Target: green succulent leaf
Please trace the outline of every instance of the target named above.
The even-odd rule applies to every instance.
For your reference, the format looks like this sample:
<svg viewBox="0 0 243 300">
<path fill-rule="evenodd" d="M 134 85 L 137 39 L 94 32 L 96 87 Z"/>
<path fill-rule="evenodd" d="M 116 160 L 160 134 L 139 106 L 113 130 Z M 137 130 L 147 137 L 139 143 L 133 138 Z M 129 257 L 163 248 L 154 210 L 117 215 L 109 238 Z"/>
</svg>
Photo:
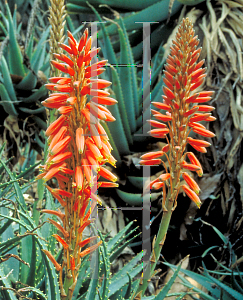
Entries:
<svg viewBox="0 0 243 300">
<path fill-rule="evenodd" d="M 6 112 L 10 115 L 15 116 L 19 115 L 18 114 L 13 103 L 12 102 L 11 98 L 10 98 L 8 93 L 5 87 L 1 82 L 0 85 L 0 93 L 1 99 L 0 103 L 3 107 Z"/>
<path fill-rule="evenodd" d="M 9 45 L 10 63 L 10 72 L 13 74 L 18 75 L 24 77 L 25 73 L 23 65 L 23 59 L 18 43 L 17 44 L 16 34 L 13 21 L 9 7 L 7 1 L 5 2 L 5 6 L 7 13 L 7 17 L 9 25 L 8 27 L 9 37 Z"/>
<path fill-rule="evenodd" d="M 130 275 L 132 279 L 133 278 L 143 269 L 143 265 L 141 264 L 136 267 L 137 263 L 140 261 L 143 256 L 143 253 L 141 252 L 136 256 L 128 263 L 118 272 L 112 277 L 111 282 L 109 288 L 110 292 L 109 293 L 109 297 L 112 295 L 124 286 L 124 285 L 129 283 L 129 276 L 128 278 L 127 273 L 128 271 Z"/>
<path fill-rule="evenodd" d="M 152 202 L 156 200 L 160 195 L 161 197 L 161 193 L 155 193 L 147 194 L 143 196 L 142 193 L 137 194 L 129 193 L 116 189 L 116 192 L 121 199 L 128 204 L 132 206 L 142 206 L 144 200 L 145 202 L 150 201 Z"/>
<path fill-rule="evenodd" d="M 126 27 L 127 31 L 130 31 L 141 28 L 143 26 L 142 22 L 161 22 L 167 20 L 168 16 L 169 4 L 170 0 L 162 0 L 138 12 L 131 14 L 124 18 L 124 23 Z M 171 15 L 173 15 L 177 12 L 179 11 L 182 6 L 183 5 L 176 0 L 175 0 L 172 9 Z M 108 34 L 111 35 L 115 32 L 116 28 L 116 24 L 112 24 L 106 27 L 106 29 Z M 103 35 L 101 32 L 100 36 L 102 39 Z"/>
</svg>

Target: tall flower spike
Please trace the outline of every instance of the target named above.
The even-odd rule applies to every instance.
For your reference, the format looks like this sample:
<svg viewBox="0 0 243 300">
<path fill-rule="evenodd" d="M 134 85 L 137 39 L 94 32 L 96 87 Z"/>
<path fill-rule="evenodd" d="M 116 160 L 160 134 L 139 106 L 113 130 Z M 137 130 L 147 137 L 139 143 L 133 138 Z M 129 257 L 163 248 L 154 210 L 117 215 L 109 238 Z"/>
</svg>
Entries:
<svg viewBox="0 0 243 300">
<path fill-rule="evenodd" d="M 203 104 L 210 100 L 213 93 L 212 91 L 206 91 L 197 93 L 195 90 L 201 87 L 204 81 L 206 68 L 202 68 L 204 60 L 197 62 L 202 48 L 197 48 L 199 41 L 194 31 L 192 23 L 187 18 L 182 21 L 170 48 L 170 54 L 167 59 L 164 73 L 163 102 L 157 102 L 151 103 L 158 109 L 166 110 L 165 114 L 153 109 L 151 113 L 156 120 L 148 120 L 152 127 L 156 127 L 149 132 L 153 137 L 166 139 L 167 144 L 159 151 L 142 155 L 141 165 L 153 165 L 162 164 L 166 172 L 150 183 L 150 188 L 155 189 L 163 188 L 163 199 L 162 201 L 163 213 L 158 233 L 153 244 L 153 248 L 150 260 L 151 264 L 148 264 L 143 275 L 144 279 L 138 289 L 136 299 L 140 299 L 145 292 L 149 280 L 152 276 L 162 248 L 165 240 L 172 213 L 176 206 L 176 202 L 180 188 L 199 208 L 201 203 L 198 195 L 200 190 L 196 182 L 185 170 L 196 171 L 200 177 L 203 174 L 201 165 L 192 152 L 186 152 L 186 147 L 188 143 L 196 150 L 203 153 L 207 152 L 206 147 L 210 146 L 209 142 L 189 137 L 189 133 L 192 131 L 204 137 L 214 137 L 213 133 L 205 128 L 200 122 L 210 121 L 214 120 L 210 113 L 215 108 Z M 187 183 L 183 185 L 180 181 L 181 174 Z M 164 155 L 168 162 L 168 167 L 162 159 Z"/>
<path fill-rule="evenodd" d="M 194 30 L 191 22 L 187 19 L 183 19 L 172 45 L 170 54 L 167 59 L 164 73 L 163 102 L 157 102 L 151 103 L 158 109 L 167 110 L 166 115 L 152 109 L 152 114 L 156 120 L 148 120 L 152 127 L 157 127 L 149 132 L 152 136 L 158 138 L 164 138 L 168 141 L 166 152 L 165 147 L 159 151 L 142 155 L 141 165 L 152 165 L 162 163 L 161 157 L 166 154 L 169 164 L 169 172 L 167 169 L 165 174 L 170 174 L 170 186 L 167 190 L 168 195 L 163 197 L 163 207 L 166 212 L 166 199 L 171 198 L 175 205 L 180 187 L 184 190 L 189 197 L 200 207 L 200 202 L 198 196 L 200 189 L 194 180 L 185 172 L 186 170 L 195 171 L 201 177 L 203 173 L 202 168 L 195 155 L 191 152 L 186 152 L 186 147 L 188 143 L 196 150 L 200 152 L 206 152 L 206 147 L 211 145 L 208 141 L 192 138 L 187 135 L 192 131 L 208 139 L 216 135 L 204 127 L 200 122 L 212 120 L 211 112 L 215 109 L 211 106 L 201 104 L 210 100 L 213 93 L 212 91 L 206 91 L 198 93 L 194 91 L 203 84 L 205 76 L 206 68 L 202 68 L 204 61 L 197 62 L 202 48 L 197 49 L 199 42 L 197 36 L 194 36 Z M 186 181 L 185 185 L 180 185 L 180 179 L 181 173 Z M 156 184 L 152 184 L 150 188 L 155 188 L 160 185 L 156 182 Z M 187 163 L 186 156 L 189 160 Z M 169 150 L 169 154 L 165 153 Z"/>
<path fill-rule="evenodd" d="M 65 282 L 60 282 L 63 299 L 71 299 L 74 288 L 77 280 L 78 266 L 80 266 L 82 257 L 93 251 L 100 245 L 99 241 L 85 249 L 81 249 L 86 245 L 83 238 L 83 229 L 91 223 L 90 215 L 86 210 L 90 201 L 92 209 L 100 199 L 91 189 L 99 178 L 101 176 L 101 181 L 97 183 L 97 187 L 114 187 L 117 177 L 104 167 L 105 162 L 115 165 L 115 160 L 111 154 L 111 149 L 106 132 L 100 123 L 100 120 L 114 121 L 115 120 L 108 109 L 101 105 L 114 105 L 117 101 L 109 97 L 109 92 L 102 89 L 109 87 L 111 82 L 97 78 L 97 75 L 103 72 L 107 61 L 98 62 L 97 55 L 99 49 L 91 48 L 92 40 L 89 36 L 87 28 L 78 43 L 68 31 L 68 45 L 58 44 L 67 54 L 55 54 L 54 56 L 57 60 L 51 62 L 54 68 L 65 74 L 61 77 L 52 77 L 46 86 L 52 93 L 42 104 L 48 108 L 56 109 L 60 115 L 46 130 L 49 144 L 48 155 L 46 162 L 42 167 L 43 173 L 38 176 L 46 181 L 56 178 L 60 188 L 54 189 L 47 187 L 50 192 L 59 202 L 65 210 L 65 217 L 58 212 L 56 214 L 61 217 L 62 225 L 53 221 L 49 221 L 61 231 L 62 236 L 54 235 L 56 239 L 64 248 L 64 260 Z M 48 256 L 58 269 L 59 267 L 48 252 Z M 55 214 L 51 211 L 45 209 L 45 213 Z M 94 62 L 90 65 L 92 57 Z M 90 241 L 95 240 L 91 236 Z M 108 180 L 104 183 L 103 178 Z"/>
</svg>

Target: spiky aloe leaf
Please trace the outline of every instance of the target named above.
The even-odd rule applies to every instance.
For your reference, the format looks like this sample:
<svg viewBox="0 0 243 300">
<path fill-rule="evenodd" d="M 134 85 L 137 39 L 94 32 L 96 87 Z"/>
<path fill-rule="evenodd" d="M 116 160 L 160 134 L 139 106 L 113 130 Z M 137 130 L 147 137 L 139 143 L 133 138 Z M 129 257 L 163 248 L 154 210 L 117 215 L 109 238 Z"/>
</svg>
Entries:
<svg viewBox="0 0 243 300">
<path fill-rule="evenodd" d="M 180 272 L 190 277 L 196 281 L 203 286 L 211 293 L 212 297 L 210 297 L 211 300 L 216 298 L 216 299 L 220 298 L 220 290 L 216 287 L 217 288 L 212 287 L 212 285 L 204 276 L 188 270 L 180 269 Z M 193 285 L 189 283 L 189 281 L 185 279 L 179 274 L 178 276 L 182 279 L 183 278 L 183 282 L 187 284 L 188 287 L 190 284 L 190 288 L 194 287 Z M 177 267 L 173 265 L 165 262 L 163 263 L 171 268 L 171 269 L 175 270 L 176 268 Z M 198 290 L 200 291 L 199 288 Z"/>
<path fill-rule="evenodd" d="M 13 74 L 18 75 L 24 77 L 25 73 L 22 61 L 23 61 L 22 55 L 16 38 L 16 34 L 13 21 L 9 7 L 7 1 L 5 2 L 5 6 L 7 13 L 8 22 L 9 42 L 9 53 L 11 58 L 10 63 L 10 72 Z"/>
<path fill-rule="evenodd" d="M 110 262 L 109 255 L 107 247 L 107 244 L 104 239 L 103 236 L 99 230 L 98 231 L 99 235 L 102 241 L 102 245 L 101 250 L 102 255 L 104 264 L 104 279 L 103 279 L 101 288 L 99 290 L 99 294 L 102 300 L 103 299 L 108 299 L 108 294 L 110 290 L 109 282 L 110 280 Z"/>
<path fill-rule="evenodd" d="M 1 63 L 1 67 L 4 83 L 4 85 L 12 101 L 17 101 L 17 99 L 13 85 L 10 75 L 10 72 L 6 61 L 4 57 L 5 56 L 2 56 Z M 2 100 L 4 100 L 3 98 Z"/>
<path fill-rule="evenodd" d="M 137 75 L 137 67 L 135 64 L 133 55 L 132 48 L 129 41 L 128 34 L 126 30 L 126 28 L 122 18 L 121 17 L 118 19 L 118 23 L 119 22 L 125 38 L 126 51 L 127 55 L 126 56 L 127 62 L 127 66 L 131 71 L 131 81 L 130 86 L 126 87 L 129 88 L 131 88 L 131 93 L 133 96 L 133 100 L 135 112 L 135 117 L 138 117 L 139 112 L 138 91 L 137 80 L 138 82 Z"/>
<path fill-rule="evenodd" d="M 140 11 L 133 14 L 129 14 L 128 16 L 124 18 L 124 23 L 128 32 L 143 27 L 142 22 L 161 22 L 167 20 L 168 16 L 168 12 L 169 4 L 170 0 L 162 0 Z M 176 0 L 173 5 L 171 15 L 172 15 L 179 11 L 182 6 L 183 5 Z M 106 29 L 108 34 L 110 34 L 110 35 L 114 33 L 116 29 L 116 25 L 114 24 L 110 24 Z M 100 37 L 103 37 L 103 34 L 101 32 Z"/>
<path fill-rule="evenodd" d="M 132 279 L 133 278 L 139 274 L 143 268 L 143 265 L 141 264 L 136 267 L 137 263 L 140 261 L 143 256 L 143 253 L 141 252 L 128 263 L 118 272 L 112 277 L 111 282 L 109 288 L 110 292 L 109 293 L 109 297 L 111 296 L 124 286 L 124 285 L 129 283 L 129 276 L 128 278 L 127 273 L 128 271 L 130 275 Z"/>
<path fill-rule="evenodd" d="M 100 25 L 103 35 L 103 42 L 105 47 L 103 48 L 102 48 L 105 55 L 104 56 L 108 59 L 110 64 L 115 65 L 119 64 L 118 63 L 115 52 L 112 45 L 110 38 L 108 34 L 105 26 L 102 19 L 96 9 L 89 3 L 87 3 L 97 17 L 100 23 Z"/>
<path fill-rule="evenodd" d="M 17 86 L 17 88 L 24 90 L 31 90 L 36 86 L 37 80 L 36 75 L 41 66 L 44 64 L 44 60 L 46 55 L 46 41 L 49 34 L 49 31 L 50 27 L 48 27 L 43 34 L 37 45 L 33 55 L 32 54 L 31 59 L 30 61 L 31 67 L 34 72 L 30 71 L 28 73 L 23 79 Z"/>
<path fill-rule="evenodd" d="M 126 238 L 127 237 L 126 235 L 129 230 L 130 229 L 134 222 L 132 221 L 127 225 L 114 236 L 113 238 L 109 239 L 108 244 L 108 252 L 113 252 L 117 246 L 121 244 Z"/>
<path fill-rule="evenodd" d="M 0 295 L 1 299 L 6 300 L 17 300 L 17 298 L 12 290 L 11 291 L 12 286 L 11 282 L 7 276 L 9 274 L 5 274 L 1 267 L 0 268 Z M 4 288 L 1 288 L 2 287 Z M 11 289 L 8 289 L 9 288 Z"/>
</svg>

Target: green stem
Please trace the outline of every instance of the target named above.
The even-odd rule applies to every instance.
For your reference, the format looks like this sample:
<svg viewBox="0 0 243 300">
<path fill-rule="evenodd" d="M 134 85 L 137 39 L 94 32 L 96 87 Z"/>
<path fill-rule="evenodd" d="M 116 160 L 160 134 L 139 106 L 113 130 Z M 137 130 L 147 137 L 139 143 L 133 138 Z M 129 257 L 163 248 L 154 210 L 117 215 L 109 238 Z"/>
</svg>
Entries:
<svg viewBox="0 0 243 300">
<path fill-rule="evenodd" d="M 137 292 L 137 294 L 141 293 L 141 291 L 143 296 L 148 285 L 149 281 L 152 276 L 154 272 L 154 270 L 159 259 L 160 254 L 162 247 L 163 247 L 166 236 L 170 222 L 173 210 L 173 202 L 175 202 L 171 200 L 171 194 L 170 192 L 167 194 L 166 205 L 168 211 L 164 211 L 163 214 L 160 225 L 157 237 L 156 238 L 150 259 L 150 263 L 147 264 L 144 274 L 143 278 L 143 282 L 141 283 Z"/>
<path fill-rule="evenodd" d="M 73 284 L 73 280 L 72 276 L 68 273 L 66 277 L 65 278 L 63 288 L 64 286 L 64 290 L 67 296 L 67 299 L 70 300 L 72 299 L 73 291 L 74 293 L 74 288 L 71 288 L 71 287 Z"/>
</svg>

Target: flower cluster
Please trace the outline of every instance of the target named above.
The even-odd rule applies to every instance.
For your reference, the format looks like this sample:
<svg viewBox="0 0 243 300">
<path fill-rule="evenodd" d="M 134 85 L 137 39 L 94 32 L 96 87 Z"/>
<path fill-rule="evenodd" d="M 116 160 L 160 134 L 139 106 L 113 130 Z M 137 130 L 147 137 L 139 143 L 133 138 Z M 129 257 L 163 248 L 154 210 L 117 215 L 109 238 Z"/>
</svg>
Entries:
<svg viewBox="0 0 243 300">
<path fill-rule="evenodd" d="M 55 177 L 58 183 L 58 188 L 46 187 L 60 203 L 64 212 L 51 210 L 43 210 L 44 212 L 58 216 L 61 222 L 49 221 L 63 234 L 54 234 L 55 239 L 61 243 L 64 249 L 64 258 L 62 266 L 57 263 L 49 251 L 45 252 L 61 275 L 64 267 L 66 274 L 65 278 L 75 286 L 78 272 L 81 262 L 81 258 L 95 250 L 101 242 L 95 244 L 83 250 L 84 246 L 98 237 L 91 237 L 83 240 L 83 231 L 94 219 L 90 219 L 93 209 L 100 200 L 96 193 L 98 187 L 116 187 L 116 176 L 103 166 L 107 162 L 114 166 L 116 161 L 111 154 L 111 146 L 101 121 L 114 121 L 115 119 L 105 105 L 112 105 L 116 103 L 115 99 L 109 97 L 110 93 L 103 89 L 109 87 L 111 82 L 96 77 L 105 71 L 106 60 L 97 61 L 98 48 L 91 48 L 92 40 L 88 35 L 87 28 L 78 43 L 69 31 L 68 34 L 68 45 L 58 44 L 68 54 L 53 54 L 58 61 L 50 61 L 54 67 L 64 73 L 65 77 L 51 77 L 46 87 L 53 93 L 42 103 L 46 108 L 56 109 L 60 115 L 45 131 L 48 138 L 48 156 L 45 164 L 42 168 L 42 173 L 38 175 L 38 179 L 42 178 L 45 182 Z M 65 293 L 61 285 L 61 293 Z M 101 176 L 106 180 L 100 180 Z"/>
<path fill-rule="evenodd" d="M 195 34 L 192 23 L 187 19 L 183 19 L 172 45 L 170 49 L 170 54 L 167 59 L 164 73 L 163 102 L 155 102 L 151 103 L 158 109 L 166 112 L 165 114 L 151 109 L 154 119 L 149 121 L 150 125 L 156 128 L 149 131 L 153 137 L 166 139 L 167 143 L 160 151 L 144 154 L 141 158 L 140 164 L 145 165 L 154 165 L 163 164 L 166 172 L 150 183 L 150 188 L 157 189 L 163 188 L 163 210 L 167 210 L 165 204 L 167 199 L 174 202 L 176 206 L 176 201 L 180 188 L 200 207 L 201 202 L 198 196 L 200 190 L 196 182 L 186 171 L 196 171 L 199 176 L 202 176 L 203 172 L 201 165 L 193 152 L 185 152 L 188 143 L 196 150 L 203 153 L 207 152 L 206 148 L 211 144 L 207 141 L 193 138 L 188 135 L 192 131 L 204 137 L 214 138 L 215 134 L 208 130 L 200 121 L 212 121 L 216 119 L 210 113 L 215 108 L 204 103 L 210 101 L 213 91 L 207 91 L 196 93 L 192 92 L 202 85 L 206 76 L 206 68 L 202 68 L 204 60 L 197 62 L 202 48 L 197 48 L 199 42 L 198 38 Z M 161 158 L 164 154 L 166 156 L 169 164 L 169 171 Z M 186 184 L 180 184 L 180 175 L 185 180 Z"/>
</svg>

